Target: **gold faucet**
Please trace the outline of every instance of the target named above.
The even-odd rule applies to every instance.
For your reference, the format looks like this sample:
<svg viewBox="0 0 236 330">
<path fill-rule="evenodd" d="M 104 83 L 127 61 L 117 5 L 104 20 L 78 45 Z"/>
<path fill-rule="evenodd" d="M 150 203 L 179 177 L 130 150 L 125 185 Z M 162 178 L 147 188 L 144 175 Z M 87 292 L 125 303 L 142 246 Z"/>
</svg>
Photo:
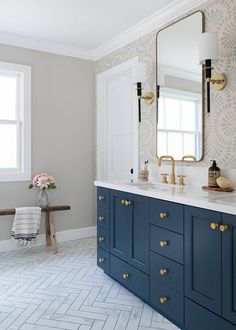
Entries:
<svg viewBox="0 0 236 330">
<path fill-rule="evenodd" d="M 175 161 L 173 157 L 171 156 L 161 156 L 158 160 L 158 165 L 160 168 L 162 160 L 165 159 L 170 159 L 172 162 L 172 171 L 170 179 L 170 183 L 175 185 L 176 184 L 175 173 Z"/>
</svg>

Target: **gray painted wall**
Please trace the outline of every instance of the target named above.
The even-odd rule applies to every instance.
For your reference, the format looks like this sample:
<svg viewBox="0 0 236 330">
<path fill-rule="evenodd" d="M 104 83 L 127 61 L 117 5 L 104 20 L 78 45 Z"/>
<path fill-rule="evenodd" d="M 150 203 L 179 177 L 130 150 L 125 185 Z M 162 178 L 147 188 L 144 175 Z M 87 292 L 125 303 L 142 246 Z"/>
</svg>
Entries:
<svg viewBox="0 0 236 330">
<path fill-rule="evenodd" d="M 90 226 L 95 224 L 94 205 L 94 189 L 93 185 L 94 175 L 94 81 L 94 63 L 90 61 L 9 46 L 0 44 L 0 61 L 12 62 L 32 66 L 32 175 L 42 170 L 47 171 L 55 177 L 58 188 L 50 193 L 50 204 L 68 204 L 72 206 L 72 211 L 59 212 L 55 215 L 56 229 L 59 231 Z M 10 183 L 0 183 L 0 208 L 13 208 L 17 206 L 23 206 L 34 205 L 36 191 L 28 189 L 29 182 L 14 182 Z M 12 223 L 12 217 L 0 217 L 0 240 L 10 238 L 10 231 Z"/>
</svg>

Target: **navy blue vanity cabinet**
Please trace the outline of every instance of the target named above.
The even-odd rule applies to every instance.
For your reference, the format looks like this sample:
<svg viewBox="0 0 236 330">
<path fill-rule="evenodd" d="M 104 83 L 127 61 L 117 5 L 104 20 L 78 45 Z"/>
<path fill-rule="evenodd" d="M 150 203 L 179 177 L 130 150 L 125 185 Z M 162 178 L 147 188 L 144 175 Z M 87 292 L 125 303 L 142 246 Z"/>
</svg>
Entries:
<svg viewBox="0 0 236 330">
<path fill-rule="evenodd" d="M 97 253 L 97 265 L 101 268 L 107 273 L 109 273 L 109 263 L 110 265 L 109 256 L 109 242 L 110 238 L 109 229 L 109 189 L 98 187 L 97 192 L 97 248 L 98 246 Z"/>
<path fill-rule="evenodd" d="M 97 263 L 106 273 L 182 329 L 187 330 L 236 330 L 236 216 L 160 200 L 134 194 L 99 187 L 97 191 Z"/>
<path fill-rule="evenodd" d="M 149 242 L 148 213 L 149 207 L 148 198 L 141 196 L 126 193 L 118 191 L 110 191 L 110 252 L 115 256 L 127 262 L 138 269 L 148 274 L 149 272 Z"/>
<path fill-rule="evenodd" d="M 202 306 L 218 314 L 221 314 L 221 287 L 222 283 L 221 278 L 221 258 L 221 233 L 219 229 L 221 222 L 221 213 L 193 207 L 186 206 L 185 209 L 185 296 L 191 299 Z"/>
<path fill-rule="evenodd" d="M 236 216 L 226 214 L 222 214 L 222 224 L 220 228 L 222 235 L 222 279 L 223 313 L 223 317 L 236 325 Z"/>
</svg>

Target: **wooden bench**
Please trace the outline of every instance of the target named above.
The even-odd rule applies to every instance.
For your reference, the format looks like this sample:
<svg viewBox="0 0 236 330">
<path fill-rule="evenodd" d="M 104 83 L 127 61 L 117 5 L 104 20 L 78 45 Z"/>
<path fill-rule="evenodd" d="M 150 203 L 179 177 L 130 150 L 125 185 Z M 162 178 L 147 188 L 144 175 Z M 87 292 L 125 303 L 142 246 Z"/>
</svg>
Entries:
<svg viewBox="0 0 236 330">
<path fill-rule="evenodd" d="M 60 206 L 50 206 L 42 208 L 42 212 L 46 212 L 45 226 L 46 240 L 46 244 L 47 246 L 51 246 L 52 250 L 52 253 L 56 254 L 57 253 L 57 249 L 56 234 L 54 220 L 52 214 L 52 212 L 59 211 L 70 210 L 70 206 L 64 205 Z M 4 209 L 0 210 L 0 216 L 14 215 L 15 213 L 15 209 Z"/>
</svg>

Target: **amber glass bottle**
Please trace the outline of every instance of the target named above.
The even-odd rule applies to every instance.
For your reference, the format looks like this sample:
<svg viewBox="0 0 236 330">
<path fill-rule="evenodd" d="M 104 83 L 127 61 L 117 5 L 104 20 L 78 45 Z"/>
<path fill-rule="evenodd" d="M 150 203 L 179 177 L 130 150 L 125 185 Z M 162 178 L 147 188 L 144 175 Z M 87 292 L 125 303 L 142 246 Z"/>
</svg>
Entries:
<svg viewBox="0 0 236 330">
<path fill-rule="evenodd" d="M 216 181 L 220 176 L 220 169 L 217 165 L 215 160 L 212 160 L 212 162 L 213 162 L 211 167 L 209 168 L 208 173 L 208 186 L 211 187 L 218 187 L 218 185 Z"/>
</svg>

